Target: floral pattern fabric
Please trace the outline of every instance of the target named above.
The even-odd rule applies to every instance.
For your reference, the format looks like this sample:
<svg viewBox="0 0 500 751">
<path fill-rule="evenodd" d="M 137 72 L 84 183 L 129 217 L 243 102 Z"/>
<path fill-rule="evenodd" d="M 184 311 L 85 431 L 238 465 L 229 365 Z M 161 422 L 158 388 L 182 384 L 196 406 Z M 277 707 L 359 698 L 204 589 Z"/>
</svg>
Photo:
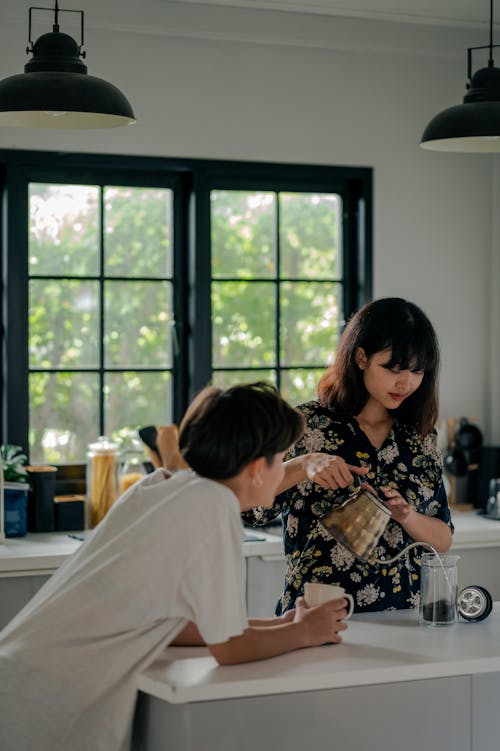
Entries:
<svg viewBox="0 0 500 751">
<path fill-rule="evenodd" d="M 420 580 L 420 559 L 423 549 L 418 547 L 412 549 L 391 565 L 381 565 L 362 562 L 328 534 L 316 521 L 344 500 L 348 491 L 326 491 L 316 484 L 306 480 L 277 497 L 272 509 L 259 508 L 243 514 L 244 522 L 254 525 L 267 524 L 282 513 L 284 546 L 287 563 L 284 591 L 275 611 L 280 614 L 293 607 L 296 598 L 303 594 L 304 581 L 314 581 L 340 585 L 353 595 L 356 612 L 411 608 L 418 604 Z M 312 452 L 338 454 L 349 464 L 368 467 L 370 471 L 363 478 L 375 488 L 385 485 L 395 488 L 420 513 L 441 519 L 453 529 L 445 491 L 442 481 L 442 457 L 437 447 L 435 432 L 422 439 L 414 430 L 396 422 L 379 451 L 373 446 L 354 418 L 343 418 L 336 411 L 313 401 L 298 406 L 307 419 L 307 431 L 285 458 Z M 377 558 L 390 559 L 413 541 L 396 521 L 390 520 L 373 554 Z"/>
</svg>

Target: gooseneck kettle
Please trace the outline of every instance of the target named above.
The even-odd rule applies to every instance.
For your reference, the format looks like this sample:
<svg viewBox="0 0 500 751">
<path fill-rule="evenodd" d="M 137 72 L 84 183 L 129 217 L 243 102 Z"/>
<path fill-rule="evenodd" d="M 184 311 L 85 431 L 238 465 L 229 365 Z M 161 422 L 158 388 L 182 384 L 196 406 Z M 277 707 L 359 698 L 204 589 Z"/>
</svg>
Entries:
<svg viewBox="0 0 500 751">
<path fill-rule="evenodd" d="M 391 517 L 391 511 L 373 493 L 359 485 L 344 501 L 341 505 L 333 509 L 318 522 L 326 531 L 359 559 L 371 563 L 377 560 L 372 558 L 372 554 Z"/>
</svg>

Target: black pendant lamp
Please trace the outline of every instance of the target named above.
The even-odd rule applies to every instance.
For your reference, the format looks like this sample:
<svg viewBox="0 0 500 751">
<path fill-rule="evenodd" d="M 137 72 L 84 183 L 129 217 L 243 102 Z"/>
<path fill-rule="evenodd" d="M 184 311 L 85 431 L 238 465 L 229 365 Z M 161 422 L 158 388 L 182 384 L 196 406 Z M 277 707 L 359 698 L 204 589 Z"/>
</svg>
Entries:
<svg viewBox="0 0 500 751">
<path fill-rule="evenodd" d="M 481 153 L 500 152 L 500 69 L 494 66 L 492 50 L 500 45 L 493 45 L 493 0 L 490 0 L 490 40 L 488 45 L 468 49 L 467 60 L 467 92 L 463 100 L 463 104 L 451 107 L 437 114 L 429 123 L 425 129 L 420 144 L 422 148 L 439 151 Z M 482 50 L 489 49 L 488 67 L 481 68 L 471 77 L 471 56 L 473 50 Z"/>
<path fill-rule="evenodd" d="M 83 49 L 84 39 L 84 11 L 60 10 L 56 0 L 54 8 L 29 7 L 28 46 L 25 53 L 33 55 L 25 66 L 24 73 L 8 77 L 0 82 L 0 126 L 58 129 L 79 129 L 112 128 L 135 123 L 135 117 L 129 102 L 118 88 L 104 80 L 87 74 L 87 67 L 82 61 L 86 54 Z M 40 36 L 34 44 L 31 38 L 31 10 L 41 10 L 54 12 L 53 31 Z M 58 17 L 60 12 L 80 13 L 81 23 L 81 41 L 80 45 L 70 36 L 59 31 Z"/>
</svg>

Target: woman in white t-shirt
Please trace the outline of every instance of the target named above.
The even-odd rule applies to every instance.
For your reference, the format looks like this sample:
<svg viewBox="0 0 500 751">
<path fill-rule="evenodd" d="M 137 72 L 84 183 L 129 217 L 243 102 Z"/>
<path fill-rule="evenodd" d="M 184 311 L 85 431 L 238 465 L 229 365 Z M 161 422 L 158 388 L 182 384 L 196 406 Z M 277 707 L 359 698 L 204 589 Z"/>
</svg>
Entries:
<svg viewBox="0 0 500 751">
<path fill-rule="evenodd" d="M 344 598 L 308 610 L 299 598 L 295 610 L 273 620 L 247 620 L 245 604 L 245 571 L 242 550 L 243 532 L 240 513 L 254 506 L 271 506 L 284 473 L 282 462 L 286 450 L 298 439 L 304 428 L 303 417 L 266 384 L 251 384 L 223 390 L 210 387 L 201 392 L 190 406 L 180 427 L 179 446 L 191 469 L 172 475 L 160 468 L 129 489 L 85 541 L 0 634 L 0 748 L 4 751 L 123 751 L 129 748 L 138 674 L 148 666 L 168 644 L 206 644 L 219 664 L 229 664 L 267 658 L 301 647 L 340 642 L 346 614 Z"/>
</svg>

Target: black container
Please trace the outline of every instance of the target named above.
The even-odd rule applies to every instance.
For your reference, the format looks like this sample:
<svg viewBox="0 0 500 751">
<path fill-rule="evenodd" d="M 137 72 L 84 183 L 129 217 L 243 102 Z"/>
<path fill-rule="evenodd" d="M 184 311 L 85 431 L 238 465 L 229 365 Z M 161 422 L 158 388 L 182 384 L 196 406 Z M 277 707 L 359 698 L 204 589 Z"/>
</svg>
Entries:
<svg viewBox="0 0 500 751">
<path fill-rule="evenodd" d="M 28 493 L 28 510 L 27 519 L 28 531 L 33 532 L 51 532 L 55 530 L 55 517 L 54 500 L 57 468 L 49 466 L 33 466 L 27 466 L 30 489 Z"/>
<path fill-rule="evenodd" d="M 55 498 L 55 523 L 56 531 L 69 531 L 84 530 L 85 526 L 85 496 L 71 495 L 73 496 L 60 496 Z"/>
<path fill-rule="evenodd" d="M 86 495 L 86 462 L 79 464 L 62 464 L 57 466 L 56 485 L 55 496 L 74 494 L 81 495 Z"/>
</svg>

